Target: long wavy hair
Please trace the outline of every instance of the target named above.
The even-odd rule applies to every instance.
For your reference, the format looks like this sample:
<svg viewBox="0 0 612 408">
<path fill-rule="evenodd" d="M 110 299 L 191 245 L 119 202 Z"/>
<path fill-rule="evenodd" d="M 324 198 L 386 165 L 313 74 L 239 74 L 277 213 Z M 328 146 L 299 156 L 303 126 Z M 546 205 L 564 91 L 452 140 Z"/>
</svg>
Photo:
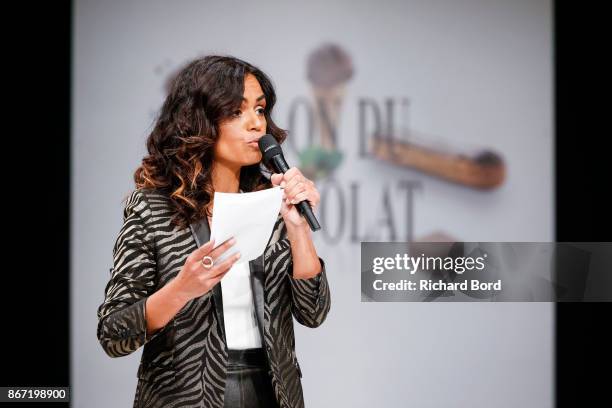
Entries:
<svg viewBox="0 0 612 408">
<path fill-rule="evenodd" d="M 276 126 L 271 117 L 276 100 L 275 90 L 269 77 L 255 66 L 234 57 L 213 55 L 197 59 L 189 63 L 175 75 L 154 127 L 146 142 L 148 154 L 142 159 L 142 163 L 134 173 L 134 179 L 137 189 L 154 189 L 168 196 L 175 211 L 172 223 L 184 228 L 190 223 L 211 215 L 210 205 L 214 194 L 212 183 L 212 165 L 214 158 L 213 148 L 219 136 L 219 122 L 231 117 L 232 113 L 240 108 L 244 91 L 244 79 L 247 74 L 251 74 L 258 80 L 266 99 L 265 117 L 267 124 L 266 133 L 271 134 L 281 144 L 285 139 L 288 132 Z M 271 187 L 268 174 L 273 171 L 261 162 L 241 169 L 239 186 L 244 191 L 256 191 Z"/>
</svg>

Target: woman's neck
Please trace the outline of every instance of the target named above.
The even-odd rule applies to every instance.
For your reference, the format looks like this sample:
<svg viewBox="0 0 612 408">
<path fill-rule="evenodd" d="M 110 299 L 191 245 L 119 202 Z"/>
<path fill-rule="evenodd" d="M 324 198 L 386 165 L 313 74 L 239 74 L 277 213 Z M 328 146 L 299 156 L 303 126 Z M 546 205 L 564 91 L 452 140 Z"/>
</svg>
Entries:
<svg viewBox="0 0 612 408">
<path fill-rule="evenodd" d="M 217 162 L 213 162 L 212 179 L 213 191 L 229 193 L 239 193 L 240 168 Z"/>
<path fill-rule="evenodd" d="M 212 184 L 215 192 L 234 193 L 238 193 L 239 191 L 240 167 L 233 167 L 226 164 L 213 161 L 212 172 Z M 214 200 L 213 200 L 208 204 L 211 215 L 214 205 Z M 209 215 L 209 221 L 211 218 Z"/>
</svg>

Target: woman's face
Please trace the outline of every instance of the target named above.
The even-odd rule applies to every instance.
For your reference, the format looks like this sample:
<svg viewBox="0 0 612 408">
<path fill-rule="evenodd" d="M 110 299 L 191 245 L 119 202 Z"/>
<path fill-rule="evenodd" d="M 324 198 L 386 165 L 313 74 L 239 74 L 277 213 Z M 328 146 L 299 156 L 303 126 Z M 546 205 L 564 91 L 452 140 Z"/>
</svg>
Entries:
<svg viewBox="0 0 612 408">
<path fill-rule="evenodd" d="M 244 91 L 242 104 L 239 110 L 235 111 L 231 118 L 226 119 L 219 124 L 219 136 L 214 148 L 214 160 L 232 167 L 239 167 L 251 165 L 260 162 L 262 157 L 258 145 L 259 138 L 265 134 L 267 125 L 264 113 L 266 102 L 264 94 L 257 79 L 251 74 L 247 74 L 244 83 Z"/>
</svg>

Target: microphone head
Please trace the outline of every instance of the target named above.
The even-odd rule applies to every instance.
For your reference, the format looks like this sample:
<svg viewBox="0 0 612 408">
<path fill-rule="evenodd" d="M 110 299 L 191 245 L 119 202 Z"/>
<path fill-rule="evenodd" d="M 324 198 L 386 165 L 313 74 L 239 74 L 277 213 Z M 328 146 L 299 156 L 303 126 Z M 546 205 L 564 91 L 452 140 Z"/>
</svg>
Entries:
<svg viewBox="0 0 612 408">
<path fill-rule="evenodd" d="M 282 150 L 280 146 L 274 137 L 270 134 L 266 134 L 259 139 L 258 144 L 260 151 L 261 151 L 264 163 L 269 164 L 271 159 L 278 154 L 282 154 Z"/>
</svg>

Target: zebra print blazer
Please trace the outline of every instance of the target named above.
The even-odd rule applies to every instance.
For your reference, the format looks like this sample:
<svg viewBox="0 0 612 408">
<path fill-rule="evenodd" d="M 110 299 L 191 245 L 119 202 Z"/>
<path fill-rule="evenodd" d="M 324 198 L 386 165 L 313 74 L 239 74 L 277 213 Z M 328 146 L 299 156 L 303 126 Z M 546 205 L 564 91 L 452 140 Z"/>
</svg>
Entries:
<svg viewBox="0 0 612 408">
<path fill-rule="evenodd" d="M 112 357 L 125 356 L 144 346 L 137 374 L 138 380 L 133 407 L 223 407 L 227 360 L 227 353 L 222 312 L 222 296 L 220 283 L 204 295 L 188 302 L 166 326 L 149 337 L 146 332 L 145 302 L 147 297 L 166 284 L 177 275 L 189 254 L 208 240 L 210 233 L 207 219 L 191 224 L 189 228 L 180 228 L 170 224 L 172 212 L 167 196 L 150 189 L 134 190 L 127 200 L 124 211 L 124 222 L 113 249 L 113 267 L 110 271 L 110 279 L 105 289 L 105 299 L 98 309 L 97 336 L 105 352 Z M 271 367 L 270 374 L 276 398 L 282 408 L 304 407 L 301 380 L 302 375 L 295 351 L 295 342 L 292 316 L 300 323 L 308 327 L 317 327 L 324 321 L 330 308 L 330 296 L 324 263 L 321 259 L 322 272 L 314 278 L 299 280 L 293 278 L 291 250 L 283 218 L 279 215 L 268 243 L 262 256 L 249 262 L 255 307 L 265 350 Z"/>
</svg>

